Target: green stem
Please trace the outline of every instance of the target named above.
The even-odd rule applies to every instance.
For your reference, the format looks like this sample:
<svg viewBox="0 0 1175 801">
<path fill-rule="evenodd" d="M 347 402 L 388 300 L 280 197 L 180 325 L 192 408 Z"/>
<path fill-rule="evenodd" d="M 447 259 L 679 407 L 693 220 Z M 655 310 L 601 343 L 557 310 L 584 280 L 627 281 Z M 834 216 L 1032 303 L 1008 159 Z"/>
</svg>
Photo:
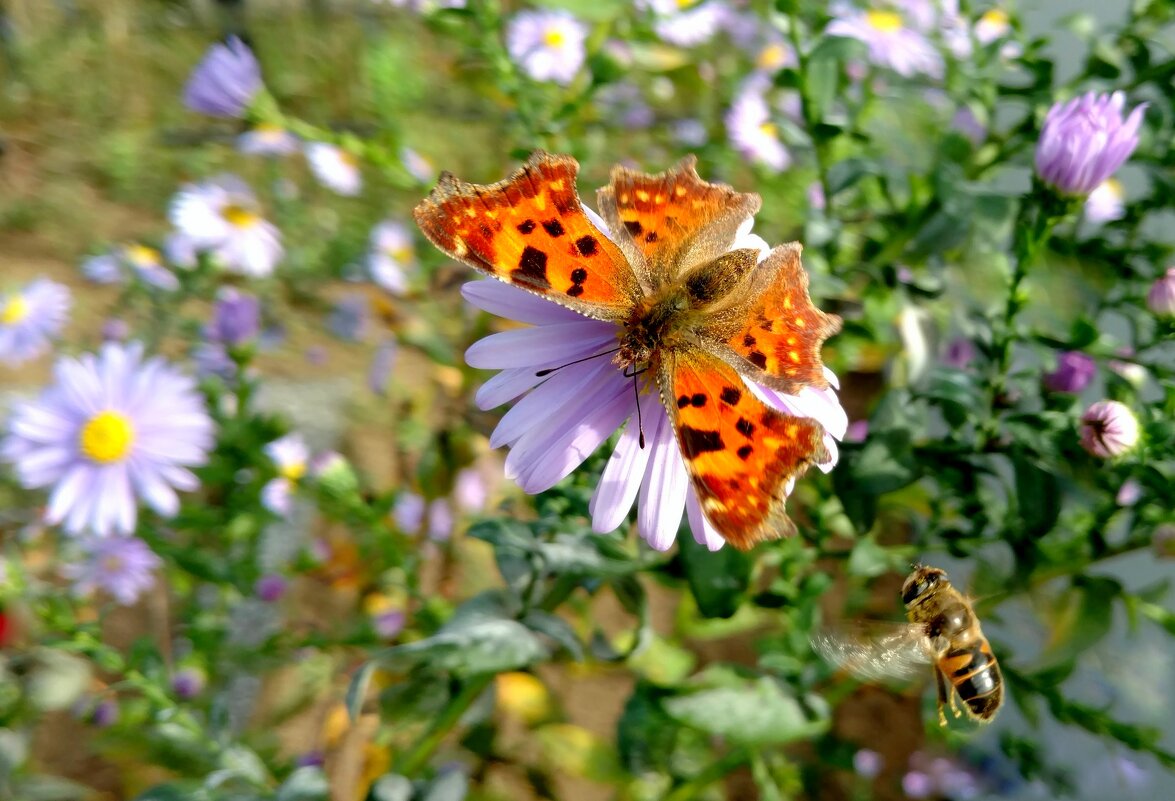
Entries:
<svg viewBox="0 0 1175 801">
<path fill-rule="evenodd" d="M 737 748 L 711 764 L 690 780 L 674 788 L 665 795 L 663 801 L 692 801 L 700 796 L 705 788 L 747 763 L 748 755 L 745 749 Z"/>
<path fill-rule="evenodd" d="M 410 778 L 423 768 L 436 750 L 465 713 L 490 685 L 494 679 L 494 674 L 485 674 L 468 679 L 457 694 L 452 697 L 425 734 L 397 765 L 397 772 Z"/>
</svg>

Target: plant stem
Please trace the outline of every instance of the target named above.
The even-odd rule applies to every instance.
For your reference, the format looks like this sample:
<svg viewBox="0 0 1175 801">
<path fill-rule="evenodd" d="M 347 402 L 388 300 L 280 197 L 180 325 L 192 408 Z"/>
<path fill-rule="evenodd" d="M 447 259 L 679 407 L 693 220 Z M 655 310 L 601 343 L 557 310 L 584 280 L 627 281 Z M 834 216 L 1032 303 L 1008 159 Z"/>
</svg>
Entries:
<svg viewBox="0 0 1175 801">
<path fill-rule="evenodd" d="M 736 748 L 704 769 L 692 779 L 674 788 L 665 795 L 663 801 L 692 801 L 697 798 L 705 788 L 724 777 L 747 762 L 748 755 L 744 748 Z"/>
<path fill-rule="evenodd" d="M 465 713 L 488 687 L 494 678 L 494 674 L 484 674 L 467 679 L 458 694 L 452 697 L 428 730 L 397 766 L 397 772 L 410 778 L 423 768 L 436 750 Z"/>
</svg>

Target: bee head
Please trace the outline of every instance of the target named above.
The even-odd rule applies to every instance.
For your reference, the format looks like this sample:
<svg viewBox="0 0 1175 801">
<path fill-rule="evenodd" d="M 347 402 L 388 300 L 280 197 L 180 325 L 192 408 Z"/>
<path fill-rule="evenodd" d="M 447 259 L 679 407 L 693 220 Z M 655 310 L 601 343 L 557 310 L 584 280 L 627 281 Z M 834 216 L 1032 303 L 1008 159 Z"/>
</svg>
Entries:
<svg viewBox="0 0 1175 801">
<path fill-rule="evenodd" d="M 938 568 L 923 566 L 915 566 L 914 570 L 904 583 L 902 590 L 903 603 L 908 606 L 921 597 L 947 580 L 946 572 Z"/>
</svg>

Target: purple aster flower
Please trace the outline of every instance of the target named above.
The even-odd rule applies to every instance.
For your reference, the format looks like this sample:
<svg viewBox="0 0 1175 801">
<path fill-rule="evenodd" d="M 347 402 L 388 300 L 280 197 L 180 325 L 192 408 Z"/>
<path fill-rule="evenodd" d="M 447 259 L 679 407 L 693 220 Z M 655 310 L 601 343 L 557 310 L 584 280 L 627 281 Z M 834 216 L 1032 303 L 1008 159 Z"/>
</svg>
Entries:
<svg viewBox="0 0 1175 801">
<path fill-rule="evenodd" d="M 1054 392 L 1077 394 L 1086 388 L 1095 376 L 1097 368 L 1094 359 L 1086 354 L 1079 352 L 1070 351 L 1061 353 L 1058 357 L 1056 369 L 1044 377 L 1044 385 L 1050 390 Z"/>
<path fill-rule="evenodd" d="M 284 253 L 276 226 L 261 217 L 259 204 L 253 192 L 241 179 L 231 175 L 223 175 L 199 184 L 187 184 L 172 201 L 170 212 L 171 221 L 195 249 L 209 252 L 214 262 L 226 270 L 254 277 L 265 277 L 272 273 Z"/>
<path fill-rule="evenodd" d="M 983 143 L 987 136 L 987 128 L 979 119 L 969 106 L 962 106 L 955 113 L 951 122 L 951 127 L 963 135 L 976 147 Z"/>
<path fill-rule="evenodd" d="M 155 584 L 154 572 L 162 563 L 158 556 L 139 538 L 127 536 L 112 536 L 108 537 L 88 537 L 83 544 L 85 558 L 79 562 L 72 562 L 63 566 L 62 573 L 73 582 L 73 591 L 80 596 L 88 596 L 100 590 L 108 594 L 120 605 L 130 605 Z"/>
<path fill-rule="evenodd" d="M 906 773 L 902 779 L 902 789 L 910 799 L 923 799 L 929 797 L 934 790 L 934 783 L 931 777 L 925 773 L 920 771 L 913 770 Z"/>
<path fill-rule="evenodd" d="M 12 367 L 48 352 L 52 340 L 58 336 L 66 321 L 71 303 L 70 293 L 65 286 L 46 279 L 36 279 L 18 290 L 0 295 L 0 361 Z"/>
<path fill-rule="evenodd" d="M 688 4 L 684 5 L 676 0 L 650 0 L 649 4 L 658 14 L 653 24 L 654 32 L 665 42 L 681 47 L 693 47 L 707 42 L 724 27 L 731 10 L 723 2 L 708 2 Z"/>
<path fill-rule="evenodd" d="M 846 3 L 837 3 L 832 8 L 834 18 L 825 29 L 825 34 L 860 40 L 867 46 L 869 60 L 876 65 L 890 69 L 905 77 L 923 74 L 933 78 L 941 77 L 943 64 L 941 55 L 928 38 L 914 26 L 910 25 L 898 8 L 859 10 Z"/>
<path fill-rule="evenodd" d="M 584 62 L 587 27 L 567 11 L 559 10 L 521 11 L 510 20 L 506 33 L 507 49 L 512 59 L 533 79 L 539 81 L 551 81 L 565 85 L 570 84 Z"/>
<path fill-rule="evenodd" d="M 818 181 L 813 181 L 808 187 L 806 194 L 810 208 L 817 211 L 824 211 L 826 207 L 826 200 L 822 184 Z"/>
<path fill-rule="evenodd" d="M 629 130 L 645 129 L 653 125 L 655 118 L 654 111 L 645 99 L 640 87 L 633 83 L 623 82 L 607 85 L 598 92 L 596 98 L 602 113 L 607 120 Z"/>
<path fill-rule="evenodd" d="M 884 759 L 881 754 L 871 749 L 863 748 L 854 753 L 853 760 L 853 765 L 856 773 L 866 779 L 873 779 L 879 774 L 884 764 Z"/>
<path fill-rule="evenodd" d="M 1162 318 L 1175 318 L 1175 265 L 1167 268 L 1166 273 L 1154 282 L 1148 291 L 1146 301 L 1148 309 L 1156 316 Z"/>
<path fill-rule="evenodd" d="M 773 121 L 762 83 L 758 81 L 748 81 L 735 97 L 726 117 L 726 126 L 732 145 L 748 160 L 778 172 L 786 170 L 793 162 L 790 153 L 779 137 L 778 129 Z"/>
<path fill-rule="evenodd" d="M 90 720 L 91 724 L 98 728 L 107 728 L 117 723 L 120 716 L 120 710 L 117 702 L 113 699 L 106 698 L 100 701 L 95 705 L 91 713 Z"/>
<path fill-rule="evenodd" d="M 290 155 L 298 151 L 300 142 L 297 136 L 282 127 L 267 123 L 260 123 L 237 138 L 237 147 L 239 151 L 246 154 L 273 157 L 285 156 Z"/>
<path fill-rule="evenodd" d="M 639 446 L 638 427 L 630 420 L 638 409 L 631 379 L 608 359 L 593 359 L 542 378 L 536 372 L 602 353 L 615 345 L 618 331 L 614 324 L 589 319 L 512 286 L 491 280 L 467 283 L 461 291 L 468 302 L 488 312 L 533 325 L 494 334 L 472 344 L 465 356 L 472 367 L 502 370 L 478 389 L 475 403 L 487 410 L 524 395 L 503 417 L 491 437 L 491 447 L 510 446 L 504 472 L 528 493 L 539 493 L 553 486 L 578 466 L 628 419 L 589 505 L 594 530 L 609 533 L 622 524 L 638 495 L 638 532 L 658 551 L 671 547 L 685 511 L 695 539 L 715 551 L 724 541 L 703 515 L 665 409 L 656 391 L 645 391 L 638 396 L 646 447 Z M 849 421 L 835 394 L 836 378 L 827 368 L 824 373 L 832 386 L 824 390 L 808 387 L 793 397 L 751 383 L 746 386 L 765 403 L 788 414 L 813 418 L 825 428 L 830 461 L 817 466 L 829 471 L 837 460 L 836 440 L 843 437 Z M 767 243 L 750 233 L 750 219 L 737 235 L 731 249 L 751 247 L 767 253 Z M 588 212 L 603 235 L 610 236 L 602 220 Z"/>
<path fill-rule="evenodd" d="M 165 240 L 163 244 L 163 250 L 168 262 L 178 269 L 189 270 L 194 269 L 198 264 L 198 256 L 200 249 L 192 238 L 181 232 L 172 232 Z"/>
<path fill-rule="evenodd" d="M 343 298 L 336 303 L 329 317 L 328 327 L 335 336 L 343 340 L 355 342 L 361 340 L 367 327 L 369 314 L 369 304 L 366 296 L 360 293 L 352 293 Z"/>
<path fill-rule="evenodd" d="M 123 264 L 117 253 L 113 252 L 108 252 L 86 258 L 81 265 L 81 272 L 89 280 L 95 283 L 105 285 L 121 283 L 125 278 Z"/>
<path fill-rule="evenodd" d="M 256 337 L 260 330 L 260 302 L 256 296 L 227 286 L 219 291 L 213 310 L 213 318 L 207 332 L 210 339 L 230 346 L 239 345 Z"/>
<path fill-rule="evenodd" d="M 184 104 L 193 110 L 211 116 L 226 117 L 242 117 L 263 87 L 259 63 L 250 48 L 237 37 L 231 37 L 225 42 L 211 46 L 203 59 L 192 72 L 184 91 Z"/>
<path fill-rule="evenodd" d="M 193 381 L 159 358 L 143 359 L 143 345 L 106 343 L 98 354 L 58 360 L 55 369 L 55 382 L 35 400 L 16 406 L 0 454 L 14 465 L 24 487 L 52 487 L 45 519 L 52 524 L 62 523 L 71 534 L 92 531 L 102 535 L 134 532 L 137 516 L 136 499 L 141 499 L 161 515 L 173 516 L 180 505 L 175 489 L 191 491 L 199 486 L 198 478 L 186 468 L 204 464 L 214 439 L 213 425 Z"/>
<path fill-rule="evenodd" d="M 306 145 L 305 150 L 306 157 L 311 170 L 320 183 L 341 196 L 356 196 L 362 191 L 362 175 L 360 171 L 358 158 L 347 150 L 325 142 L 311 142 Z"/>
<path fill-rule="evenodd" d="M 393 295 L 402 296 L 408 289 L 407 273 L 415 268 L 416 262 L 413 237 L 408 227 L 398 221 L 388 220 L 375 225 L 371 231 L 368 255 L 368 267 L 373 281 Z"/>
<path fill-rule="evenodd" d="M 1086 200 L 1084 207 L 1084 218 L 1094 225 L 1120 219 L 1125 215 L 1125 193 L 1122 185 L 1116 178 L 1107 178 L 1092 191 Z"/>
<path fill-rule="evenodd" d="M 1117 457 L 1131 450 L 1138 443 L 1140 432 L 1138 421 L 1129 407 L 1117 401 L 1106 400 L 1093 403 L 1082 416 L 1081 435 L 1081 443 L 1084 449 L 1092 455 L 1103 459 Z"/>
<path fill-rule="evenodd" d="M 1091 92 L 1063 104 L 1055 103 L 1047 114 L 1036 149 L 1035 162 L 1038 175 L 1046 183 L 1066 195 L 1087 195 L 1108 178 L 1129 158 L 1139 142 L 1139 131 L 1147 103 L 1140 104 L 1124 119 L 1123 114 L 1126 98 L 1123 92 L 1099 95 Z"/>
<path fill-rule="evenodd" d="M 864 419 L 851 422 L 848 426 L 844 438 L 844 442 L 864 442 L 868 435 L 869 427 L 869 421 Z"/>
<path fill-rule="evenodd" d="M 672 134 L 674 139 L 681 144 L 688 147 L 699 147 L 707 142 L 708 136 L 705 125 L 702 121 L 695 118 L 687 118 L 676 121 L 672 127 Z"/>
<path fill-rule="evenodd" d="M 394 337 L 390 337 L 379 346 L 373 356 L 368 372 L 368 385 L 375 394 L 382 396 L 386 394 L 388 383 L 394 370 L 398 348 L 397 343 Z"/>
<path fill-rule="evenodd" d="M 451 538 L 454 526 L 453 512 L 448 502 L 444 499 L 435 499 L 428 506 L 428 538 L 435 542 L 446 542 Z"/>
<path fill-rule="evenodd" d="M 943 358 L 944 364 L 957 369 L 966 369 L 976 357 L 976 350 L 974 344 L 968 339 L 958 336 L 947 345 Z"/>
<path fill-rule="evenodd" d="M 427 508 L 427 503 L 423 497 L 411 492 L 403 492 L 396 501 L 392 510 L 392 515 L 398 528 L 405 533 L 413 534 L 419 531 L 424 521 Z"/>
<path fill-rule="evenodd" d="M 126 340 L 130 334 L 130 327 L 127 322 L 119 318 L 109 318 L 103 322 L 100 333 L 104 342 L 121 342 Z"/>
<path fill-rule="evenodd" d="M 307 472 L 310 455 L 308 447 L 301 435 L 296 433 L 287 435 L 266 445 L 263 450 L 273 462 L 278 472 L 278 476 L 267 483 L 262 490 L 262 502 L 265 507 L 281 516 L 290 512 L 291 496 L 297 484 Z"/>
<path fill-rule="evenodd" d="M 190 354 L 197 377 L 202 379 L 216 377 L 228 382 L 236 378 L 237 366 L 228 353 L 224 344 L 217 341 L 200 342 L 193 348 Z"/>
<path fill-rule="evenodd" d="M 464 512 L 477 512 L 484 509 L 489 499 L 489 487 L 483 474 L 475 467 L 471 466 L 458 471 L 455 477 L 452 497 L 458 508 Z"/>
<path fill-rule="evenodd" d="M 273 574 L 267 574 L 257 579 L 254 586 L 254 593 L 262 601 L 271 603 L 280 599 L 285 593 L 287 586 L 287 582 L 285 578 L 279 575 Z"/>
<path fill-rule="evenodd" d="M 397 609 L 388 609 L 372 615 L 372 624 L 375 631 L 381 638 L 389 640 L 396 638 L 402 631 L 406 622 L 406 616 L 403 610 Z"/>
<path fill-rule="evenodd" d="M 1133 506 L 1141 498 L 1143 490 L 1142 486 L 1136 479 L 1130 478 L 1123 482 L 1115 496 L 1115 502 L 1120 506 L 1126 507 Z"/>
<path fill-rule="evenodd" d="M 400 153 L 401 162 L 408 173 L 417 180 L 424 184 L 432 183 L 436 176 L 436 169 L 427 158 L 411 148 L 406 146 L 401 148 Z"/>
<path fill-rule="evenodd" d="M 203 691 L 206 681 L 204 673 L 197 668 L 182 668 L 174 674 L 172 680 L 172 689 L 178 698 L 185 700 L 190 700 L 196 697 Z"/>
</svg>

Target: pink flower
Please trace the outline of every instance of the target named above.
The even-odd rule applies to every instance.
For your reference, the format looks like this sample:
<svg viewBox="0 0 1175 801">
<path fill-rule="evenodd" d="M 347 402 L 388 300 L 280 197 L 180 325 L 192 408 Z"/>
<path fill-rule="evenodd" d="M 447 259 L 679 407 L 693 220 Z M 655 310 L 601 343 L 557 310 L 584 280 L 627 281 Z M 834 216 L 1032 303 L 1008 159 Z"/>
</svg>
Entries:
<svg viewBox="0 0 1175 801">
<path fill-rule="evenodd" d="M 1091 405 L 1082 417 L 1081 438 L 1082 447 L 1093 456 L 1106 459 L 1123 455 L 1135 447 L 1139 441 L 1140 431 L 1137 419 L 1129 408 L 1120 402 L 1109 400 L 1103 400 Z"/>
</svg>

